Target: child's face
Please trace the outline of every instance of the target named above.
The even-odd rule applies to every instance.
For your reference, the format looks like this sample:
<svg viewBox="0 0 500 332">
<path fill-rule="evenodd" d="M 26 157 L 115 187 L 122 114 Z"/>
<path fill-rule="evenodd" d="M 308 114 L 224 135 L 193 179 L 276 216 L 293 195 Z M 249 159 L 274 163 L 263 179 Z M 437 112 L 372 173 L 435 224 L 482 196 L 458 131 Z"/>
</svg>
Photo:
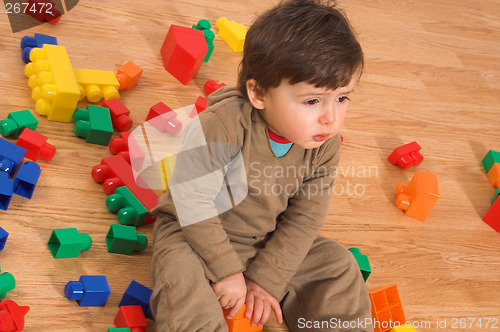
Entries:
<svg viewBox="0 0 500 332">
<path fill-rule="evenodd" d="M 332 90 L 324 88 L 317 88 L 310 84 L 303 82 L 291 85 L 285 79 L 277 88 L 271 88 L 264 92 L 260 93 L 251 90 L 247 84 L 250 100 L 254 106 L 260 110 L 262 116 L 272 131 L 305 149 L 309 149 L 319 147 L 329 138 L 336 135 L 343 124 L 349 100 L 349 96 L 353 91 L 356 84 L 358 75 L 354 75 L 350 82 L 347 86 Z"/>
</svg>

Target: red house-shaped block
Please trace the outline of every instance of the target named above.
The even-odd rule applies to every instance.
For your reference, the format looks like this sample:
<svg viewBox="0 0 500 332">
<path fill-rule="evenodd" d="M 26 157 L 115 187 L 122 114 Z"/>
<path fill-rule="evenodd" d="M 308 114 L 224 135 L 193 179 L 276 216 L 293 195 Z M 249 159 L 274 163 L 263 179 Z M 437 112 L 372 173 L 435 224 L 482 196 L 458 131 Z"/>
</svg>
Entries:
<svg viewBox="0 0 500 332">
<path fill-rule="evenodd" d="M 171 25 L 161 49 L 161 53 L 165 68 L 169 72 L 183 84 L 187 84 L 198 72 L 208 51 L 208 47 L 204 35 L 202 31 L 190 28 L 183 27 L 175 25 Z"/>
</svg>

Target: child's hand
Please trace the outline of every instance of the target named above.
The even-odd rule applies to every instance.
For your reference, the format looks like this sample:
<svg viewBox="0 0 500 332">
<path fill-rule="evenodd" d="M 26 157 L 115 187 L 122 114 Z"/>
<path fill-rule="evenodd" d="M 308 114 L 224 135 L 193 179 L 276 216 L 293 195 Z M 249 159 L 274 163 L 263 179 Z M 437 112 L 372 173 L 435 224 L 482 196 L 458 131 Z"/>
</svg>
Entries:
<svg viewBox="0 0 500 332">
<path fill-rule="evenodd" d="M 246 304 L 245 318 L 252 318 L 251 323 L 254 326 L 263 326 L 267 321 L 270 315 L 272 309 L 274 311 L 278 325 L 283 323 L 282 312 L 279 303 L 276 299 L 261 287 L 249 279 L 245 278 L 247 293 L 245 302 Z"/>
<path fill-rule="evenodd" d="M 228 277 L 212 285 L 214 292 L 217 297 L 222 308 L 226 309 L 231 308 L 228 313 L 226 317 L 230 319 L 242 308 L 245 301 L 246 290 L 247 291 L 244 277 L 242 273 L 239 273 Z"/>
</svg>

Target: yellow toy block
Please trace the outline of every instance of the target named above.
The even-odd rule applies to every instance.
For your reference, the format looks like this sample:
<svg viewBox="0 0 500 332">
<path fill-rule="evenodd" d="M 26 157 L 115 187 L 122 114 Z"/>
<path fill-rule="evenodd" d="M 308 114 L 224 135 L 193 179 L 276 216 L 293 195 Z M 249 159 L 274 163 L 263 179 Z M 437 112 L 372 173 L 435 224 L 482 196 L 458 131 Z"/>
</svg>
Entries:
<svg viewBox="0 0 500 332">
<path fill-rule="evenodd" d="M 243 24 L 238 24 L 234 21 L 230 21 L 225 17 L 220 17 L 216 22 L 216 26 L 219 30 L 218 31 L 218 35 L 230 46 L 232 50 L 236 52 L 243 51 L 243 48 L 247 30 Z"/>
<path fill-rule="evenodd" d="M 160 173 L 160 177 L 162 181 L 162 188 L 165 192 L 166 191 L 168 187 L 168 182 L 169 184 L 174 169 L 176 160 L 176 156 L 172 154 L 167 153 L 165 157 L 161 162 L 159 166 Z"/>
<path fill-rule="evenodd" d="M 393 327 L 390 331 L 391 332 L 417 332 L 413 326 L 411 324 L 407 323 L 405 324 L 397 327 Z"/>
<path fill-rule="evenodd" d="M 29 80 L 28 84 L 32 91 L 32 97 L 36 102 L 35 110 L 42 115 L 46 115 L 48 120 L 64 122 L 71 122 L 73 114 L 76 108 L 80 95 L 80 90 L 73 73 L 73 69 L 71 64 L 65 47 L 54 45 L 46 44 L 41 48 L 34 48 L 30 54 L 30 60 L 33 61 L 25 66 L 25 73 Z"/>
<path fill-rule="evenodd" d="M 119 94 L 118 90 L 120 85 L 113 71 L 106 71 L 86 69 L 74 69 L 74 74 L 77 82 L 78 82 L 81 94 L 80 96 L 80 100 L 86 97 L 88 101 L 96 103 L 103 98 L 106 100 L 115 98 L 119 98 Z"/>
</svg>

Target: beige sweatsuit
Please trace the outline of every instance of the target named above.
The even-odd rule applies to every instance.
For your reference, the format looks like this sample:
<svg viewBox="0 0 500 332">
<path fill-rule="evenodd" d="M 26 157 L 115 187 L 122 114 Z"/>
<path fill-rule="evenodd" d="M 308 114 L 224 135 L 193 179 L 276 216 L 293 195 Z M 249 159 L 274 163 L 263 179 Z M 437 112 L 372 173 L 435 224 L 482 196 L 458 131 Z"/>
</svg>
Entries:
<svg viewBox="0 0 500 332">
<path fill-rule="evenodd" d="M 319 148 L 305 150 L 294 143 L 286 155 L 277 158 L 272 151 L 267 133 L 267 124 L 249 102 L 245 101 L 235 88 L 225 87 L 212 94 L 209 99 L 209 107 L 186 127 L 183 139 L 183 148 L 178 154 L 175 168 L 167 193 L 160 198 L 159 205 L 153 212 L 158 218 L 155 225 L 152 269 L 154 288 L 151 303 L 159 331 L 185 332 L 204 331 L 210 332 L 227 331 L 221 308 L 210 284 L 240 272 L 260 286 L 280 301 L 285 320 L 291 331 L 373 331 L 365 319 L 371 317 L 368 293 L 356 262 L 351 253 L 338 243 L 318 236 L 325 219 L 330 202 L 333 179 L 340 156 L 340 140 L 338 135 L 328 140 Z"/>
</svg>

